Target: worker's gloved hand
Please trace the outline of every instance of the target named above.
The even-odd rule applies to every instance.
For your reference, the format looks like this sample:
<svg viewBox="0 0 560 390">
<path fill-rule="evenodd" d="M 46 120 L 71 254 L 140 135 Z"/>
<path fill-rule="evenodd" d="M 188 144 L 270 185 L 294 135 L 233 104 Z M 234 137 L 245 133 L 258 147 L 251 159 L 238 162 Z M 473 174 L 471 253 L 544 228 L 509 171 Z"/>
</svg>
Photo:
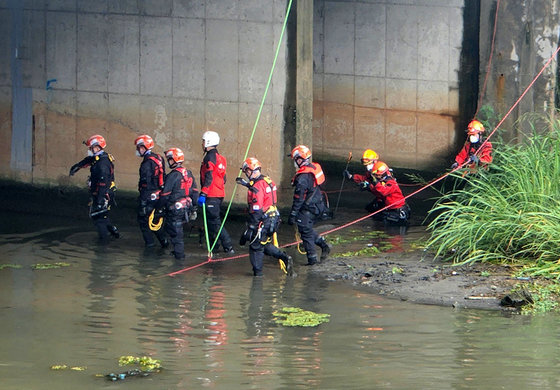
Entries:
<svg viewBox="0 0 560 390">
<path fill-rule="evenodd" d="M 477 164 L 479 163 L 479 159 L 478 156 L 473 154 L 472 156 L 471 154 L 469 161 L 472 163 Z"/>
<path fill-rule="evenodd" d="M 78 162 L 77 164 L 75 164 L 71 167 L 69 172 L 69 176 L 73 176 L 76 172 L 80 170 L 80 166 Z"/>
<path fill-rule="evenodd" d="M 459 164 L 456 162 L 455 162 L 451 165 L 451 169 L 455 169 L 458 168 Z"/>
<path fill-rule="evenodd" d="M 296 221 L 296 215 L 292 214 L 291 213 L 288 219 L 288 225 L 294 225 Z"/>
<path fill-rule="evenodd" d="M 243 186 L 248 187 L 249 187 L 249 183 L 244 179 L 240 177 L 237 177 L 236 179 L 236 183 L 237 183 Z"/>
<path fill-rule="evenodd" d="M 198 202 L 197 203 L 199 207 L 203 207 L 205 205 L 206 201 L 206 196 L 208 196 L 204 193 L 201 193 L 198 198 Z"/>
<path fill-rule="evenodd" d="M 348 180 L 352 180 L 353 175 L 347 170 L 344 170 L 343 172 L 343 176 Z"/>
<path fill-rule="evenodd" d="M 369 189 L 370 183 L 367 181 L 363 181 L 359 183 L 359 187 L 361 191 L 365 191 Z"/>
<path fill-rule="evenodd" d="M 164 217 L 165 211 L 165 210 L 163 207 L 161 208 L 154 209 L 154 219 L 158 220 L 163 217 Z"/>
</svg>

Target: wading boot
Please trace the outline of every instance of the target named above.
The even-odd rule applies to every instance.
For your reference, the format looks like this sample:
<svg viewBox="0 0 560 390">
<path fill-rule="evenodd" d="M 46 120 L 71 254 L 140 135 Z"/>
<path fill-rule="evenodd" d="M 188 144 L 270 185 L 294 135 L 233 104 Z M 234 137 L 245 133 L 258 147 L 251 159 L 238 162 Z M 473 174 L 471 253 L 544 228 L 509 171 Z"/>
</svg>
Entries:
<svg viewBox="0 0 560 390">
<path fill-rule="evenodd" d="M 293 260 L 291 256 L 287 255 L 285 262 L 286 264 L 286 271 L 288 276 L 293 276 L 294 272 L 293 271 Z"/>
<path fill-rule="evenodd" d="M 322 250 L 321 256 L 320 257 L 320 261 L 323 262 L 327 260 L 332 248 L 332 245 L 325 242 L 324 240 L 324 245 L 321 246 Z"/>
<path fill-rule="evenodd" d="M 112 225 L 107 225 L 107 229 L 112 236 L 117 239 L 120 238 L 120 234 L 116 226 Z"/>
</svg>

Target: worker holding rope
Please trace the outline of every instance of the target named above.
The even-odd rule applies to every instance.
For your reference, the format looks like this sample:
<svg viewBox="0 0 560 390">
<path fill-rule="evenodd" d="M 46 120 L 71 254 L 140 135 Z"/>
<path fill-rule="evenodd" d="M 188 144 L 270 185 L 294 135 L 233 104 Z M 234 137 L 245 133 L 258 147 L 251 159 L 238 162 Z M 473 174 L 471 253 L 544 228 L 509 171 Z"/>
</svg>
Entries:
<svg viewBox="0 0 560 390">
<path fill-rule="evenodd" d="M 263 175 L 261 163 L 255 158 L 249 157 L 244 162 L 241 169 L 246 176 L 247 180 L 240 177 L 236 178 L 237 183 L 247 187 L 248 216 L 247 221 L 247 227 L 240 240 L 240 246 L 249 243 L 249 254 L 254 276 L 258 277 L 263 276 L 263 259 L 265 254 L 278 259 L 288 275 L 293 275 L 293 261 L 291 257 L 274 245 L 273 240 L 280 222 L 280 215 L 277 208 L 277 187 L 270 177 Z"/>
<path fill-rule="evenodd" d="M 482 138 L 482 134 L 486 131 L 483 125 L 479 120 L 473 120 L 468 124 L 467 131 L 468 139 L 466 140 L 464 145 L 455 158 L 455 161 L 450 168 L 455 169 L 464 164 L 465 163 L 472 173 L 476 172 L 478 166 L 487 169 L 492 160 L 492 144 Z"/>
<path fill-rule="evenodd" d="M 184 249 L 183 224 L 189 221 L 189 215 L 192 215 L 194 211 L 194 205 L 198 197 L 198 191 L 194 177 L 191 171 L 182 166 L 184 159 L 184 155 L 181 149 L 177 148 L 171 148 L 164 153 L 171 171 L 166 177 L 164 186 L 157 204 L 157 217 L 164 215 L 165 231 L 169 236 L 173 245 L 173 249 L 172 253 L 176 260 L 183 260 L 185 257 Z"/>
<path fill-rule="evenodd" d="M 200 195 L 198 199 L 198 207 L 205 207 L 207 218 L 207 230 L 209 237 L 211 243 L 215 242 L 219 232 L 219 240 L 226 254 L 234 254 L 232 242 L 229 234 L 225 228 L 220 229 L 221 225 L 221 219 L 220 215 L 221 207 L 225 194 L 226 171 L 227 163 L 226 158 L 218 153 L 217 147 L 220 141 L 218 133 L 211 131 L 206 131 L 202 137 L 202 145 L 204 156 L 200 170 L 200 178 L 201 188 Z"/>
<path fill-rule="evenodd" d="M 356 183 L 361 191 L 370 191 L 374 196 L 374 200 L 367 204 L 365 208 L 369 213 L 374 212 L 384 207 L 384 202 L 383 197 L 380 193 L 376 191 L 374 185 L 370 185 L 376 181 L 372 174 L 373 165 L 378 162 L 379 158 L 378 154 L 371 149 L 366 149 L 363 153 L 361 160 L 362 165 L 364 166 L 366 170 L 365 174 L 352 174 L 346 169 L 343 173 L 344 177 L 350 181 L 350 180 Z"/>
<path fill-rule="evenodd" d="M 146 248 L 150 248 L 155 246 L 153 235 L 157 238 L 162 248 L 166 248 L 169 244 L 169 242 L 165 235 L 164 229 L 160 228 L 154 231 L 150 227 L 149 220 L 150 216 L 155 209 L 157 201 L 164 186 L 165 176 L 165 165 L 163 157 L 153 151 L 154 143 L 153 139 L 148 135 L 140 135 L 135 139 L 136 155 L 142 159 L 139 169 L 139 178 L 138 187 L 139 195 L 138 202 L 137 219 Z"/>
<path fill-rule="evenodd" d="M 321 236 L 313 229 L 313 225 L 326 211 L 327 207 L 320 187 L 325 181 L 325 177 L 321 167 L 318 163 L 311 161 L 311 151 L 306 145 L 298 145 L 291 151 L 291 157 L 297 170 L 292 182 L 294 189 L 293 203 L 287 224 L 292 225 L 296 224 L 306 253 L 308 262 L 307 265 L 315 265 L 318 261 L 315 246 L 319 246 L 322 250 L 320 261 L 326 260 L 331 250 L 331 245 L 326 242 L 325 238 Z"/>
</svg>

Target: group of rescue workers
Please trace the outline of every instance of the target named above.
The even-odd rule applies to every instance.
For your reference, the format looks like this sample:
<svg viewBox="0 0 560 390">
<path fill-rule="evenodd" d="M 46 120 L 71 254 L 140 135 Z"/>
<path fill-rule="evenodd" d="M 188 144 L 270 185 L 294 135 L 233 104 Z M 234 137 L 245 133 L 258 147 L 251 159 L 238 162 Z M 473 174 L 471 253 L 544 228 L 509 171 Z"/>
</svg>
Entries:
<svg viewBox="0 0 560 390">
<path fill-rule="evenodd" d="M 173 247 L 172 253 L 176 260 L 185 259 L 183 224 L 196 219 L 198 208 L 204 207 L 209 241 L 222 248 L 226 254 L 234 254 L 232 239 L 222 224 L 220 213 L 225 191 L 227 159 L 217 151 L 220 140 L 218 133 L 207 130 L 202 137 L 202 145 L 204 156 L 200 169 L 200 192 L 192 172 L 183 166 L 185 158 L 181 149 L 173 147 L 165 151 L 164 158 L 153 151 L 155 141 L 148 135 L 139 135 L 134 142 L 137 156 L 142 158 L 139 170 L 137 220 L 146 248 L 155 247 L 154 235 L 162 248 Z M 254 276 L 263 275 L 263 259 L 265 254 L 278 259 L 283 269 L 290 275 L 293 271 L 293 258 L 277 247 L 276 233 L 280 224 L 280 214 L 277 207 L 277 187 L 273 180 L 262 173 L 262 165 L 255 157 L 249 157 L 243 163 L 241 169 L 247 178 L 238 177 L 235 182 L 247 188 L 248 215 L 246 228 L 240 239 L 240 245 L 249 244 L 249 254 Z M 296 225 L 307 257 L 307 265 L 313 265 L 326 260 L 332 248 L 325 238 L 314 230 L 315 223 L 329 214 L 328 205 L 321 187 L 325 182 L 325 175 L 319 163 L 312 161 L 312 151 L 305 145 L 297 145 L 290 154 L 297 171 L 291 183 L 294 188 L 293 200 L 287 224 Z M 109 217 L 109 211 L 115 204 L 114 158 L 105 151 L 107 141 L 100 135 L 93 135 L 84 142 L 88 150 L 88 156 L 70 168 L 70 177 L 82 168 L 90 167 L 89 187 L 90 193 L 89 214 L 96 228 L 101 242 L 106 242 L 110 235 L 119 239 L 120 233 Z M 361 162 L 365 168 L 365 173 L 350 173 L 347 169 L 343 171 L 344 178 L 356 183 L 360 190 L 371 192 L 375 198 L 365 208 L 372 213 L 378 211 L 377 217 L 387 226 L 407 226 L 411 211 L 396 180 L 387 164 L 379 160 L 378 154 L 370 148 L 363 152 Z M 474 120 L 469 123 L 467 131 L 469 138 L 455 159 L 451 169 L 467 166 L 472 169 L 480 165 L 486 167 L 492 160 L 492 145 L 481 138 L 485 128 L 479 121 Z M 165 159 L 171 171 L 166 174 Z M 318 258 L 317 247 L 322 249 Z"/>
</svg>

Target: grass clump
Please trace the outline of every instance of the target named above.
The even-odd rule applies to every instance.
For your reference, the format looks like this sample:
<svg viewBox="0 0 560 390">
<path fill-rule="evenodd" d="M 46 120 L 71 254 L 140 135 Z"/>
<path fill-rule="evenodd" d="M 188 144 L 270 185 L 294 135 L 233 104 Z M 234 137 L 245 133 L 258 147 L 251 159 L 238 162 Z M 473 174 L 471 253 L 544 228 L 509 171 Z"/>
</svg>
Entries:
<svg viewBox="0 0 560 390">
<path fill-rule="evenodd" d="M 452 173 L 456 180 L 463 181 L 463 188 L 457 187 L 441 198 L 430 211 L 430 216 L 436 215 L 428 227 L 431 233 L 427 245 L 436 255 L 458 264 L 480 262 L 505 263 L 523 265 L 526 274 L 560 278 L 560 121 L 551 119 L 546 125 L 546 132 L 533 130 L 533 134 L 518 144 L 512 145 L 494 143 L 494 161 L 489 171 L 482 170 L 461 180 L 461 172 Z"/>
</svg>

